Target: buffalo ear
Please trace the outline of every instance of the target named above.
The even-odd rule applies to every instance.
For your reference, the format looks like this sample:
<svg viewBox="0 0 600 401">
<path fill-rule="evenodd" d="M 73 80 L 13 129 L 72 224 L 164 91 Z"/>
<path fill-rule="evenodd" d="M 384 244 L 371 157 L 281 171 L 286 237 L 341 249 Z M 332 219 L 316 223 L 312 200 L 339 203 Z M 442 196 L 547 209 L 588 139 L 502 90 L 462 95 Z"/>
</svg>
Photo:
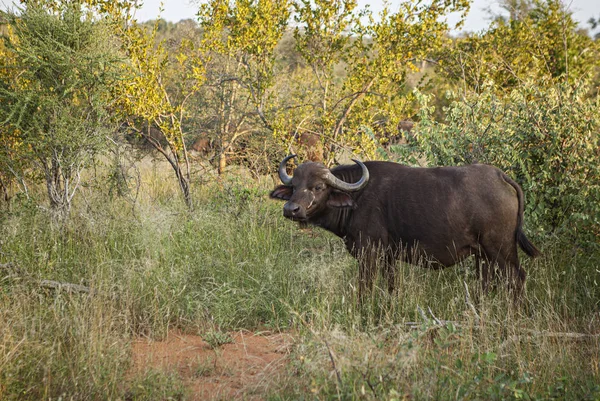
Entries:
<svg viewBox="0 0 600 401">
<path fill-rule="evenodd" d="M 293 188 L 289 186 L 284 185 L 280 185 L 275 188 L 270 194 L 270 198 L 274 199 L 289 200 L 291 197 L 293 193 Z"/>
<path fill-rule="evenodd" d="M 351 196 L 347 193 L 333 190 L 329 195 L 329 197 L 327 201 L 327 205 L 331 207 L 343 208 L 344 207 L 355 207 L 355 204 Z"/>
</svg>

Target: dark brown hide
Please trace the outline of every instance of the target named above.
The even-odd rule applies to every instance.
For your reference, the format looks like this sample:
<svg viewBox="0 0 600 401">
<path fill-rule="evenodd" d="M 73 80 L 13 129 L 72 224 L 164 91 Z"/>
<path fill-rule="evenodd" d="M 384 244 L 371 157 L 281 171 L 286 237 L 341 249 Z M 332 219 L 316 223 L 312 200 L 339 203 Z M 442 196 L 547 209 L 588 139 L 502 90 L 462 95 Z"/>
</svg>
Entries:
<svg viewBox="0 0 600 401">
<path fill-rule="evenodd" d="M 322 162 L 324 159 L 324 148 L 320 138 L 318 134 L 311 132 L 304 131 L 297 134 L 297 144 L 299 152 L 307 160 L 318 162 Z"/>
<path fill-rule="evenodd" d="M 395 145 L 402 145 L 408 143 L 408 139 L 413 137 L 412 131 L 414 127 L 414 122 L 407 120 L 402 120 L 397 124 L 396 129 L 386 122 L 381 122 L 375 125 L 375 129 L 376 135 L 382 145 L 386 148 Z"/>
<path fill-rule="evenodd" d="M 492 274 L 490 267 L 497 263 L 500 273 L 506 277 L 516 298 L 521 293 L 526 274 L 520 266 L 517 251 L 517 243 L 530 256 L 536 256 L 539 252 L 522 231 L 523 195 L 521 188 L 500 170 L 491 166 L 478 164 L 461 167 L 415 168 L 389 162 L 364 162 L 370 174 L 367 186 L 355 192 L 344 192 L 327 185 L 323 178 L 328 170 L 320 163 L 305 162 L 298 167 L 293 174 L 291 186 L 280 185 L 271 192 L 271 197 L 286 200 L 284 215 L 293 220 L 305 222 L 324 228 L 344 239 L 347 249 L 360 263 L 360 294 L 371 288 L 377 264 L 381 263 L 391 292 L 394 287 L 394 260 L 401 258 L 411 263 L 424 262 L 434 268 L 450 266 L 471 255 L 475 255 L 484 291 Z M 343 165 L 330 170 L 334 175 L 344 181 L 352 183 L 361 179 L 361 168 L 356 165 Z"/>
<path fill-rule="evenodd" d="M 136 124 L 134 130 L 125 123 L 121 126 L 127 134 L 125 139 L 133 146 L 139 149 L 146 150 L 154 150 L 155 148 L 151 142 L 153 142 L 163 147 L 167 147 L 168 143 L 161 130 L 156 126 L 144 124 L 139 129 Z"/>
<path fill-rule="evenodd" d="M 398 123 L 398 130 L 401 134 L 402 133 L 410 134 L 414 126 L 414 122 L 413 122 L 409 120 L 403 120 Z"/>
<path fill-rule="evenodd" d="M 212 149 L 212 145 L 210 139 L 203 135 L 197 137 L 191 145 L 189 150 L 197 152 L 201 154 L 205 154 L 209 153 Z"/>
</svg>

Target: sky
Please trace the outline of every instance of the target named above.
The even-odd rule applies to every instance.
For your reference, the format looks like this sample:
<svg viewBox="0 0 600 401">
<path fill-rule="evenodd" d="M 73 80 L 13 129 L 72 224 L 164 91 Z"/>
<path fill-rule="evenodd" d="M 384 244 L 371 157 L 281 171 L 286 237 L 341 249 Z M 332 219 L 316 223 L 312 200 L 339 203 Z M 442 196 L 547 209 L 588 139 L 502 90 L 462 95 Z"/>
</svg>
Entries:
<svg viewBox="0 0 600 401">
<path fill-rule="evenodd" d="M 494 11 L 500 10 L 499 1 L 489 0 L 473 0 L 470 12 L 468 16 L 463 30 L 474 32 L 478 32 L 486 28 L 490 22 L 489 14 L 486 10 L 490 8 Z M 164 10 L 161 16 L 168 21 L 177 22 L 182 19 L 195 18 L 198 0 L 164 0 Z M 600 0 L 563 0 L 569 9 L 573 11 L 575 20 L 579 22 L 581 28 L 589 28 L 587 22 L 591 17 L 600 18 Z M 137 10 L 136 16 L 139 21 L 145 21 L 150 19 L 154 19 L 158 16 L 161 0 L 145 0 L 141 9 Z M 383 0 L 358 0 L 359 8 L 363 8 L 365 5 L 369 4 L 372 11 L 376 12 L 382 8 Z M 391 11 L 396 11 L 401 0 L 389 0 Z M 10 6 L 13 2 L 12 0 L 0 0 L 0 8 L 5 9 Z M 453 23 L 456 21 L 451 19 L 450 22 Z"/>
<path fill-rule="evenodd" d="M 499 1 L 489 0 L 472 0 L 471 10 L 467 18 L 465 25 L 464 30 L 474 32 L 478 32 L 488 27 L 490 20 L 488 12 L 485 10 L 490 8 L 496 12 L 500 10 Z M 600 18 L 600 0 L 563 0 L 569 9 L 573 11 L 575 20 L 579 22 L 581 27 L 589 28 L 587 22 L 591 17 Z M 196 0 L 164 0 L 164 10 L 162 17 L 167 20 L 174 22 L 188 18 L 194 18 L 197 6 L 193 5 L 199 1 Z M 156 18 L 159 11 L 160 0 L 145 0 L 142 9 L 138 10 L 136 16 L 139 21 L 143 21 Z M 379 0 L 358 0 L 359 8 L 362 8 L 369 3 L 371 10 L 377 12 L 382 8 L 383 1 Z M 401 0 L 389 0 L 391 11 L 396 11 Z M 453 24 L 456 21 L 450 20 Z"/>
</svg>

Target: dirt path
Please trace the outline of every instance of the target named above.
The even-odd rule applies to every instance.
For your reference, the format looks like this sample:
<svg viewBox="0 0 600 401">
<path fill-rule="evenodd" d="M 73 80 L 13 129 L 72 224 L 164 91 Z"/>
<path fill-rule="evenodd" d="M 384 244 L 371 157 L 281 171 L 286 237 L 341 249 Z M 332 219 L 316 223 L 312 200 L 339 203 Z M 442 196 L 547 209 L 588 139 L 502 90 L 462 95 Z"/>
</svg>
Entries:
<svg viewBox="0 0 600 401">
<path fill-rule="evenodd" d="M 213 350 L 201 337 L 172 331 L 164 341 L 137 340 L 132 343 L 133 369 L 136 374 L 142 374 L 149 369 L 159 369 L 178 372 L 191 394 L 191 400 L 227 400 L 234 399 L 255 400 L 263 399 L 268 390 L 277 380 L 286 361 L 292 339 L 290 335 L 266 333 L 258 334 L 242 331 L 231 334 L 233 342 Z"/>
</svg>

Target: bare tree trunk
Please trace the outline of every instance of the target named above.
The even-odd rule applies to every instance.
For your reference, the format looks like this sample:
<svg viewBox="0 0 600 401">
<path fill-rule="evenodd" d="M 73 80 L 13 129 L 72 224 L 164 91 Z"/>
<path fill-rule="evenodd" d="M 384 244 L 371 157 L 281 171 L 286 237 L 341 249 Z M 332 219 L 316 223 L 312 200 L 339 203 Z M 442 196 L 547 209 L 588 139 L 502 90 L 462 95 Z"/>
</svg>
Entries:
<svg viewBox="0 0 600 401">
<path fill-rule="evenodd" d="M 189 164 L 187 164 L 188 167 L 187 174 L 184 174 L 179 161 L 179 157 L 177 153 L 176 148 L 169 143 L 168 149 L 166 149 L 154 138 L 148 133 L 144 133 L 143 130 L 135 130 L 138 132 L 159 152 L 163 155 L 172 167 L 175 173 L 187 207 L 191 210 L 193 206 L 190 191 L 190 185 Z M 186 164 L 188 163 L 187 154 L 185 153 Z"/>
<path fill-rule="evenodd" d="M 218 166 L 218 174 L 221 175 L 223 174 L 227 166 L 227 157 L 224 149 L 222 149 L 219 155 Z"/>
<path fill-rule="evenodd" d="M 42 159 L 41 162 L 45 174 L 47 191 L 51 207 L 61 219 L 65 218 L 69 215 L 73 198 L 78 188 L 80 181 L 80 175 L 81 165 L 64 167 L 55 149 L 49 161 Z"/>
<path fill-rule="evenodd" d="M 2 178 L 2 176 L 0 176 L 0 188 L 2 191 L 3 198 L 4 202 L 8 204 L 10 200 L 10 197 L 8 191 L 8 184 L 6 184 Z"/>
<path fill-rule="evenodd" d="M 228 159 L 227 155 L 232 149 L 233 141 L 227 140 L 222 140 L 221 144 L 221 148 L 219 153 L 218 164 L 218 174 L 220 175 L 224 173 L 226 168 L 228 164 Z M 232 139 L 235 140 L 235 137 Z"/>
<path fill-rule="evenodd" d="M 62 191 L 60 179 L 60 166 L 53 154 L 49 162 L 45 160 L 43 162 L 48 198 L 50 202 L 51 209 L 57 212 L 63 216 L 67 214 L 65 208 L 67 208 L 61 195 Z"/>
<path fill-rule="evenodd" d="M 184 198 L 184 200 L 188 209 L 192 210 L 193 206 L 191 196 L 189 182 L 189 178 L 184 175 L 180 165 L 176 162 L 171 163 L 175 171 L 179 184 L 181 190 Z"/>
<path fill-rule="evenodd" d="M 181 141 L 182 149 L 183 156 L 185 161 L 186 171 L 184 179 L 185 183 L 185 189 L 182 188 L 186 202 L 187 206 L 191 209 L 191 200 L 189 190 L 189 184 L 191 180 L 190 168 L 190 164 L 189 160 L 188 153 L 182 129 L 180 124 L 176 124 L 174 116 L 171 117 L 171 122 L 174 126 L 178 126 L 179 140 Z M 180 119 L 181 121 L 183 117 L 181 115 Z M 183 108 L 182 113 L 183 115 Z"/>
</svg>

